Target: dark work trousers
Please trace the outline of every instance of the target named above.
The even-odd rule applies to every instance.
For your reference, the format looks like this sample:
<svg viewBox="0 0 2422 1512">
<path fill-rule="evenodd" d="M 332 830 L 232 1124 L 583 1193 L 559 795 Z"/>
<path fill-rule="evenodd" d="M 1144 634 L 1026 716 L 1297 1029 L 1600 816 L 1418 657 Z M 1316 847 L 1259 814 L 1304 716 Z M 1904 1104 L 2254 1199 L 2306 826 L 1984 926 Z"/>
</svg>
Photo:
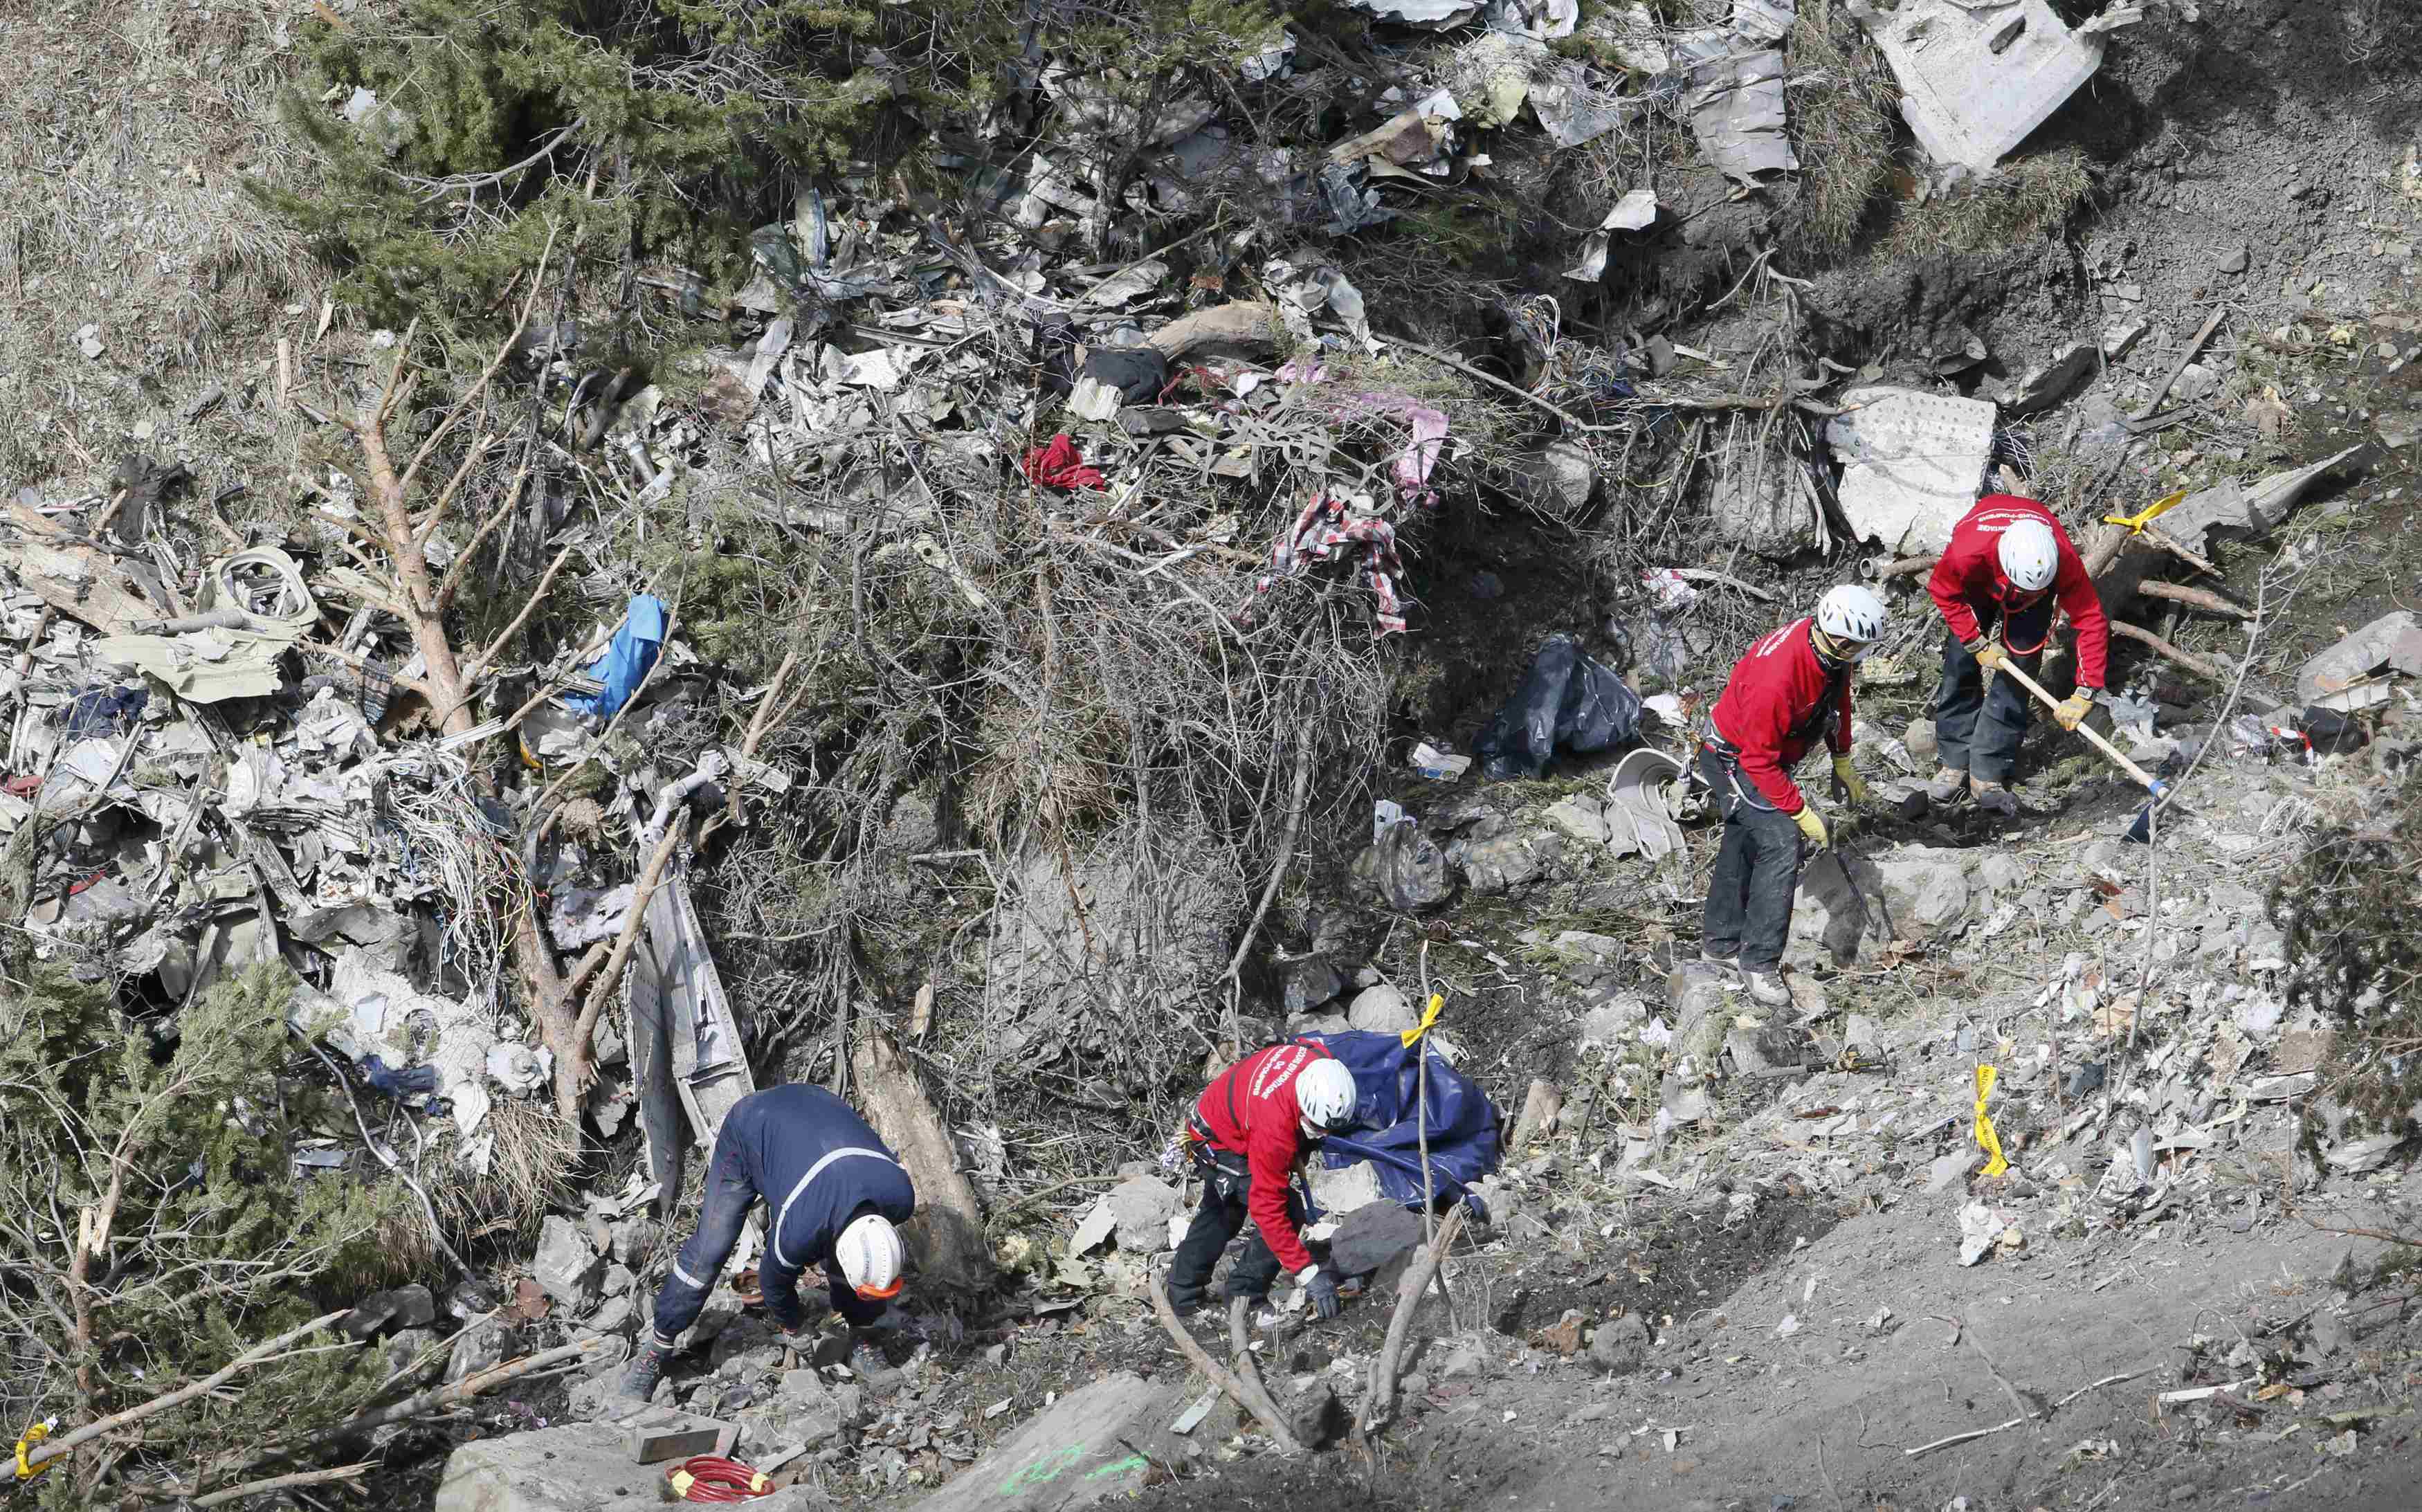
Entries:
<svg viewBox="0 0 2422 1512">
<path fill-rule="evenodd" d="M 2013 678 L 1995 676 L 1990 693 L 1984 687 L 1983 669 L 1954 635 L 1946 633 L 1940 683 L 1933 706 L 1940 766 L 1968 772 L 1973 779 L 2006 786 L 2011 780 L 2020 747 L 2031 721 L 2035 701 Z M 2012 617 L 2002 639 L 2015 665 L 2033 677 L 2037 672 L 2055 604 L 2049 594 Z M 1990 633 L 1994 620 L 1980 614 L 1980 629 Z"/>
<path fill-rule="evenodd" d="M 751 1207 L 759 1195 L 743 1170 L 736 1140 L 719 1140 L 706 1177 L 698 1229 L 678 1252 L 672 1268 L 657 1296 L 652 1324 L 658 1342 L 668 1347 L 697 1318 L 724 1265 L 735 1248 Z M 886 1304 L 862 1299 L 840 1276 L 837 1266 L 830 1268 L 829 1290 L 831 1306 L 854 1328 L 870 1324 L 882 1317 Z"/>
<path fill-rule="evenodd" d="M 1173 1305 L 1191 1306 L 1201 1302 L 1218 1261 L 1231 1240 L 1250 1225 L 1252 1230 L 1243 1252 L 1230 1270 L 1226 1295 L 1257 1299 L 1267 1296 L 1281 1268 L 1279 1260 L 1250 1219 L 1247 1205 L 1250 1184 L 1241 1157 L 1220 1153 L 1219 1167 L 1207 1169 L 1198 1160 L 1197 1169 L 1205 1175 L 1203 1199 L 1173 1259 L 1167 1287 Z M 1289 1217 L 1299 1225 L 1305 1217 L 1300 1196 L 1290 1188 L 1288 1203 Z"/>
<path fill-rule="evenodd" d="M 1771 806 L 1747 777 L 1738 775 L 1731 764 L 1703 748 L 1700 756 L 1702 776 L 1709 784 L 1723 819 L 1722 836 L 1705 909 L 1702 947 L 1718 956 L 1738 953 L 1743 970 L 1773 970 L 1786 944 L 1798 877 L 1800 833 L 1796 821 Z"/>
</svg>

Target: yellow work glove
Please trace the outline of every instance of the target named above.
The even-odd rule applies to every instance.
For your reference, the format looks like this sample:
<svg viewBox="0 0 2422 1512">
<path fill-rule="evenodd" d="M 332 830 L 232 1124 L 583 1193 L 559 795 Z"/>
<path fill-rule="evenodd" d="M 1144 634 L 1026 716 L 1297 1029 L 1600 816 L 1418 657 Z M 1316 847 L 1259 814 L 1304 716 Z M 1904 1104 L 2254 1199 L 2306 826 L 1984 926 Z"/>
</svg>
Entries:
<svg viewBox="0 0 2422 1512">
<path fill-rule="evenodd" d="M 1829 831 L 1824 822 L 1812 806 L 1805 806 L 1794 818 L 1801 833 L 1816 845 L 1823 848 L 1829 842 Z"/>
<path fill-rule="evenodd" d="M 2079 688 L 2053 709 L 2053 717 L 2063 731 L 2075 731 L 2091 713 L 2093 706 L 2092 689 Z"/>
<path fill-rule="evenodd" d="M 1982 668 L 2000 670 L 2008 667 L 2008 657 L 2003 646 L 1997 641 L 1983 637 L 1964 647 Z"/>
<path fill-rule="evenodd" d="M 1844 787 L 1852 805 L 1864 805 L 1867 796 L 1866 786 L 1858 775 L 1848 754 L 1832 756 L 1832 769 Z"/>
</svg>

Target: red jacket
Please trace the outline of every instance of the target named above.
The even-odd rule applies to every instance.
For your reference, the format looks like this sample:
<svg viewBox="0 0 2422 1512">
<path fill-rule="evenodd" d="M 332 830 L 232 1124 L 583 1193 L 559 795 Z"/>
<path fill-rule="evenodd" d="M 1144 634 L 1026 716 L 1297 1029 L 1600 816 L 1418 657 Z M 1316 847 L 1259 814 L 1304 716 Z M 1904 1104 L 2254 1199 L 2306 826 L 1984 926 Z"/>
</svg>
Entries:
<svg viewBox="0 0 2422 1512">
<path fill-rule="evenodd" d="M 1761 638 L 1737 664 L 1710 716 L 1715 732 L 1738 751 L 1738 764 L 1768 800 L 1785 814 L 1798 814 L 1805 800 L 1787 770 L 1802 759 L 1824 726 L 1829 679 L 1812 644 L 1813 620 L 1803 619 Z M 1834 754 L 1849 753 L 1852 703 L 1847 669 L 1840 680 L 1828 741 Z"/>
<path fill-rule="evenodd" d="M 1928 590 L 1949 628 L 1964 644 L 1981 634 L 1980 615 L 1997 606 L 2006 625 L 2013 588 L 2000 567 L 1998 550 L 2002 533 L 2019 519 L 2034 517 L 2051 526 L 2059 558 L 2051 591 L 2077 631 L 2078 687 L 2098 689 L 2105 685 L 2110 626 L 2081 556 L 2056 518 L 2038 501 L 2007 495 L 1987 495 L 1955 528 L 1951 541 L 1930 575 Z M 2009 647 L 2012 652 L 2025 654 L 2027 648 Z"/>
<path fill-rule="evenodd" d="M 1305 1146 L 1295 1086 L 1297 1077 L 1313 1060 L 1329 1057 L 1326 1048 L 1299 1043 L 1285 1043 L 1256 1051 L 1216 1078 L 1198 1099 L 1197 1117 L 1211 1132 L 1215 1146 L 1246 1157 L 1250 1173 L 1248 1210 L 1273 1253 L 1291 1275 L 1313 1263 L 1287 1210 L 1293 1170 Z"/>
</svg>

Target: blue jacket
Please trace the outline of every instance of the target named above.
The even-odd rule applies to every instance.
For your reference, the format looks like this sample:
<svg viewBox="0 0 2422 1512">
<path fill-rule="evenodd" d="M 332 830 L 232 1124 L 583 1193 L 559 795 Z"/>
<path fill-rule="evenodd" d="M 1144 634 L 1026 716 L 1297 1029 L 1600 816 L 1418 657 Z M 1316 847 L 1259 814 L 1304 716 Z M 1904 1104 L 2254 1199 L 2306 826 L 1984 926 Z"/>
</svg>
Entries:
<svg viewBox="0 0 2422 1512">
<path fill-rule="evenodd" d="M 785 1330 L 802 1327 L 805 1313 L 796 1292 L 801 1274 L 809 1266 L 829 1266 L 840 1232 L 861 1212 L 871 1208 L 898 1225 L 913 1217 L 916 1196 L 908 1174 L 873 1128 L 842 1099 L 821 1087 L 786 1083 L 752 1094 L 734 1106 L 720 1129 L 708 1176 L 699 1230 L 681 1251 L 656 1303 L 655 1331 L 668 1342 L 691 1323 L 732 1250 L 750 1206 L 761 1196 L 768 1205 L 767 1251 L 759 1267 L 767 1311 Z M 880 1314 L 879 1305 L 862 1302 L 830 1268 L 833 1305 L 856 1322 Z"/>
</svg>

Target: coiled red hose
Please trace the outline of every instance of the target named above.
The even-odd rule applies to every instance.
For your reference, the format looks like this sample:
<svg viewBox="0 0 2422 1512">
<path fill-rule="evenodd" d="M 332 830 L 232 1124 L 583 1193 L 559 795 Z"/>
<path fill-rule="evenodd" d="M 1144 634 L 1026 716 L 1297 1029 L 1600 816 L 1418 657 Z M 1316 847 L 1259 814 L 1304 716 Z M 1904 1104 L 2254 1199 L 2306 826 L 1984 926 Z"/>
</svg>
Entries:
<svg viewBox="0 0 2422 1512">
<path fill-rule="evenodd" d="M 769 1477 L 742 1463 L 721 1457 L 700 1456 L 684 1460 L 668 1471 L 668 1481 L 678 1500 L 694 1504 L 731 1504 L 771 1495 L 775 1488 Z"/>
</svg>

